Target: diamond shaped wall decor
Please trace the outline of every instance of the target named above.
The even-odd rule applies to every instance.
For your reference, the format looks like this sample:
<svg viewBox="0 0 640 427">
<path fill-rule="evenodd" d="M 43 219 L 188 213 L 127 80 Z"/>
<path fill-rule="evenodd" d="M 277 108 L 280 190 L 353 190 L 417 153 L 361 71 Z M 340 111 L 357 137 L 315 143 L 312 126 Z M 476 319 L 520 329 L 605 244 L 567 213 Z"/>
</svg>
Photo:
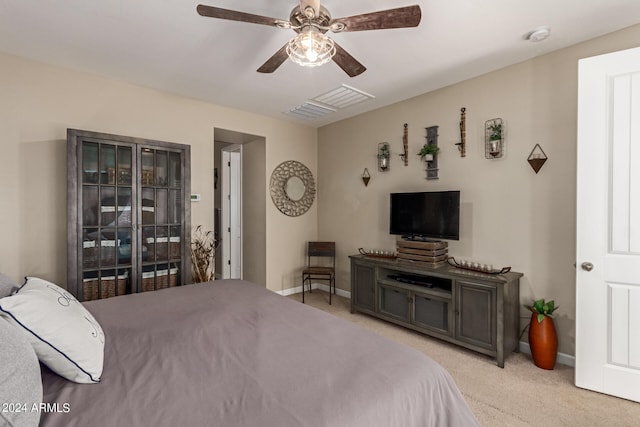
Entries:
<svg viewBox="0 0 640 427">
<path fill-rule="evenodd" d="M 537 174 L 548 158 L 538 143 L 534 147 L 527 160 L 536 174 Z"/>
</svg>

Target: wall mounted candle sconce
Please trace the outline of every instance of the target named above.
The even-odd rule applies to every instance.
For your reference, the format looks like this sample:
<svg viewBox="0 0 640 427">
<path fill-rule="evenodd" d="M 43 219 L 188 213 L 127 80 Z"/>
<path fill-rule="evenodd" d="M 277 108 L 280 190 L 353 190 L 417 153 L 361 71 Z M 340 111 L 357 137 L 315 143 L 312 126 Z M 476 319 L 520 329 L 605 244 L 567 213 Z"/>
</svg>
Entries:
<svg viewBox="0 0 640 427">
<path fill-rule="evenodd" d="M 403 153 L 399 154 L 399 155 L 402 159 L 404 163 L 404 166 L 408 166 L 408 124 L 406 123 L 402 126 L 404 126 L 403 137 Z"/>
<path fill-rule="evenodd" d="M 548 158 L 538 143 L 534 147 L 527 160 L 536 174 L 537 174 Z"/>
<path fill-rule="evenodd" d="M 378 143 L 378 152 L 377 156 L 378 160 L 378 167 L 379 171 L 384 172 L 388 171 L 390 166 L 390 144 L 386 142 Z"/>
<path fill-rule="evenodd" d="M 362 175 L 362 179 L 365 186 L 366 188 L 367 187 L 371 177 L 367 168 L 365 168 Z"/>
<path fill-rule="evenodd" d="M 500 118 L 496 118 L 485 121 L 485 159 L 497 159 L 503 157 L 504 151 L 504 140 L 505 128 L 503 120 Z"/>
<path fill-rule="evenodd" d="M 455 144 L 456 146 L 457 144 L 461 157 L 466 157 L 466 108 L 462 106 L 461 110 L 461 119 L 459 124 L 460 130 L 460 142 Z"/>
</svg>

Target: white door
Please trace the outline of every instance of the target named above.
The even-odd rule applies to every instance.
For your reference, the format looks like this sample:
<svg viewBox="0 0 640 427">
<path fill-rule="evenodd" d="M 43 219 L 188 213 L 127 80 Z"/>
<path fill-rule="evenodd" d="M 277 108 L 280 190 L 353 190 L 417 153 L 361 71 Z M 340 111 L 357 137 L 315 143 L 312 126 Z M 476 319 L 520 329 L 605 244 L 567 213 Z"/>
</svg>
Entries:
<svg viewBox="0 0 640 427">
<path fill-rule="evenodd" d="M 230 278 L 237 279 L 241 278 L 242 245 L 241 234 L 242 215 L 241 204 L 241 172 L 240 151 L 230 152 L 231 171 L 230 212 L 230 266 Z"/>
<path fill-rule="evenodd" d="M 579 67 L 577 209 L 576 337 L 576 357 L 575 382 L 577 386 L 640 402 L 640 48 L 580 60 Z"/>
<path fill-rule="evenodd" d="M 232 151 L 223 150 L 222 155 L 222 233 L 222 277 L 239 279 L 242 275 L 241 258 L 242 253 L 241 236 L 242 217 L 241 206 L 241 156 L 239 147 L 235 147 Z"/>
</svg>

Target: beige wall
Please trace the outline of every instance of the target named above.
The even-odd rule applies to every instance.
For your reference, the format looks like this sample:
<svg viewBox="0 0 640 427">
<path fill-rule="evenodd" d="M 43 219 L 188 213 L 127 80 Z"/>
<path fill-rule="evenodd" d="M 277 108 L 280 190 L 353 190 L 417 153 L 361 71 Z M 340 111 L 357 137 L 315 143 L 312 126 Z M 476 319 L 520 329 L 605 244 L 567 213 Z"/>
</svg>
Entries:
<svg viewBox="0 0 640 427">
<path fill-rule="evenodd" d="M 560 352 L 574 355 L 575 315 L 575 249 L 577 62 L 579 58 L 636 46 L 640 37 L 640 25 L 626 30 L 503 69 L 369 113 L 321 128 L 318 139 L 319 239 L 336 240 L 339 256 L 337 285 L 346 290 L 349 286 L 349 255 L 356 253 L 359 247 L 395 249 L 395 237 L 388 234 L 388 193 L 402 191 L 461 190 L 461 235 L 459 241 L 450 241 L 450 255 L 497 266 L 512 266 L 513 270 L 524 273 L 520 289 L 523 304 L 534 298 L 555 299 L 560 306 L 556 319 L 560 337 Z M 423 165 L 416 154 L 425 141 L 425 127 L 439 125 L 439 180 L 427 182 Z M 498 160 L 484 160 L 484 121 L 501 117 L 506 123 L 506 156 Z M 391 143 L 392 159 L 390 172 L 378 172 L 376 156 L 377 144 L 384 141 Z M 537 142 L 550 158 L 536 176 L 526 159 Z M 459 140 L 460 107 L 466 107 L 467 155 L 461 158 L 455 145 Z M 405 167 L 398 156 L 402 149 L 403 123 L 409 124 L 409 165 Z M 363 186 L 361 175 L 366 166 L 372 177 L 368 187 Z M 522 326 L 527 325 L 530 314 L 522 308 Z"/>
<path fill-rule="evenodd" d="M 242 256 L 243 278 L 258 284 L 264 285 L 266 280 L 266 215 L 265 208 L 267 202 L 268 186 L 266 178 L 265 157 L 266 153 L 264 139 L 259 139 L 243 144 L 242 149 L 242 211 L 243 215 L 242 226 L 243 252 Z"/>
<path fill-rule="evenodd" d="M 17 280 L 25 275 L 36 275 L 66 286 L 66 128 L 73 128 L 177 142 L 191 145 L 192 177 L 192 192 L 202 194 L 202 201 L 192 205 L 192 224 L 201 224 L 207 229 L 213 228 L 213 128 L 218 127 L 263 136 L 266 141 L 265 167 L 262 171 L 267 182 L 271 170 L 282 161 L 293 159 L 305 162 L 316 174 L 317 131 L 313 128 L 217 106 L 191 99 L 6 55 L 0 55 L 0 226 L 3 243 L 0 247 L 0 271 Z M 278 290 L 296 286 L 292 279 L 304 261 L 304 241 L 317 233 L 317 210 L 315 205 L 309 214 L 296 219 L 293 226 L 265 197 L 267 234 L 266 245 L 266 284 L 269 289 Z"/>
<path fill-rule="evenodd" d="M 37 275 L 64 285 L 66 277 L 66 128 L 74 128 L 185 143 L 192 146 L 192 192 L 201 194 L 204 200 L 192 206 L 192 223 L 213 228 L 213 128 L 217 127 L 265 137 L 264 173 L 266 214 L 265 267 L 267 289 L 281 291 L 300 285 L 299 271 L 305 260 L 305 241 L 319 238 L 338 242 L 338 287 L 349 289 L 348 255 L 356 252 L 358 247 L 394 248 L 394 237 L 388 234 L 388 194 L 393 191 L 460 189 L 462 193 L 461 241 L 451 242 L 451 255 L 499 265 L 508 265 L 525 274 L 521 284 L 522 302 L 542 297 L 555 299 L 561 306 L 557 318 L 561 351 L 573 355 L 575 299 L 574 285 L 577 59 L 636 46 L 640 37 L 640 25 L 569 48 L 316 130 L 311 128 L 95 76 L 0 54 L 0 228 L 3 232 L 0 250 L 0 270 L 17 280 L 23 275 Z M 271 171 L 284 160 L 297 160 L 307 165 L 317 179 L 318 199 L 306 214 L 292 219 L 280 213 L 267 195 Z M 496 117 L 506 120 L 508 150 L 504 159 L 493 161 L 483 159 L 482 137 L 484 120 Z M 416 152 L 424 142 L 425 126 L 439 125 L 440 180 L 427 182 Z M 393 155 L 390 173 L 376 172 L 376 146 L 381 141 L 390 141 Z M 536 176 L 525 160 L 535 143 L 540 143 L 550 159 Z M 459 108 L 467 108 L 467 158 L 460 158 L 457 152 Z M 410 163 L 404 168 L 397 155 L 401 150 L 402 123 L 409 123 Z M 366 166 L 373 176 L 367 188 L 360 177 Z M 523 311 L 523 326 L 528 315 Z"/>
</svg>

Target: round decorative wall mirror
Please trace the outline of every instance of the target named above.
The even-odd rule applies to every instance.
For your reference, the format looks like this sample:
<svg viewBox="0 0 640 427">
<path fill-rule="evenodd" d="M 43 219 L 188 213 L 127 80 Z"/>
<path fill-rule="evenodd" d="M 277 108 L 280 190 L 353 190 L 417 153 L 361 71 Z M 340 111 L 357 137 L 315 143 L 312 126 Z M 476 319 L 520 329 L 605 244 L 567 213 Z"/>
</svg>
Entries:
<svg viewBox="0 0 640 427">
<path fill-rule="evenodd" d="M 303 214 L 312 206 L 315 196 L 316 191 L 314 178 L 310 170 L 304 164 L 291 160 L 282 163 L 275 168 L 271 176 L 270 187 L 270 191 L 273 202 L 280 211 L 286 215 L 291 216 L 299 216 Z"/>
</svg>

